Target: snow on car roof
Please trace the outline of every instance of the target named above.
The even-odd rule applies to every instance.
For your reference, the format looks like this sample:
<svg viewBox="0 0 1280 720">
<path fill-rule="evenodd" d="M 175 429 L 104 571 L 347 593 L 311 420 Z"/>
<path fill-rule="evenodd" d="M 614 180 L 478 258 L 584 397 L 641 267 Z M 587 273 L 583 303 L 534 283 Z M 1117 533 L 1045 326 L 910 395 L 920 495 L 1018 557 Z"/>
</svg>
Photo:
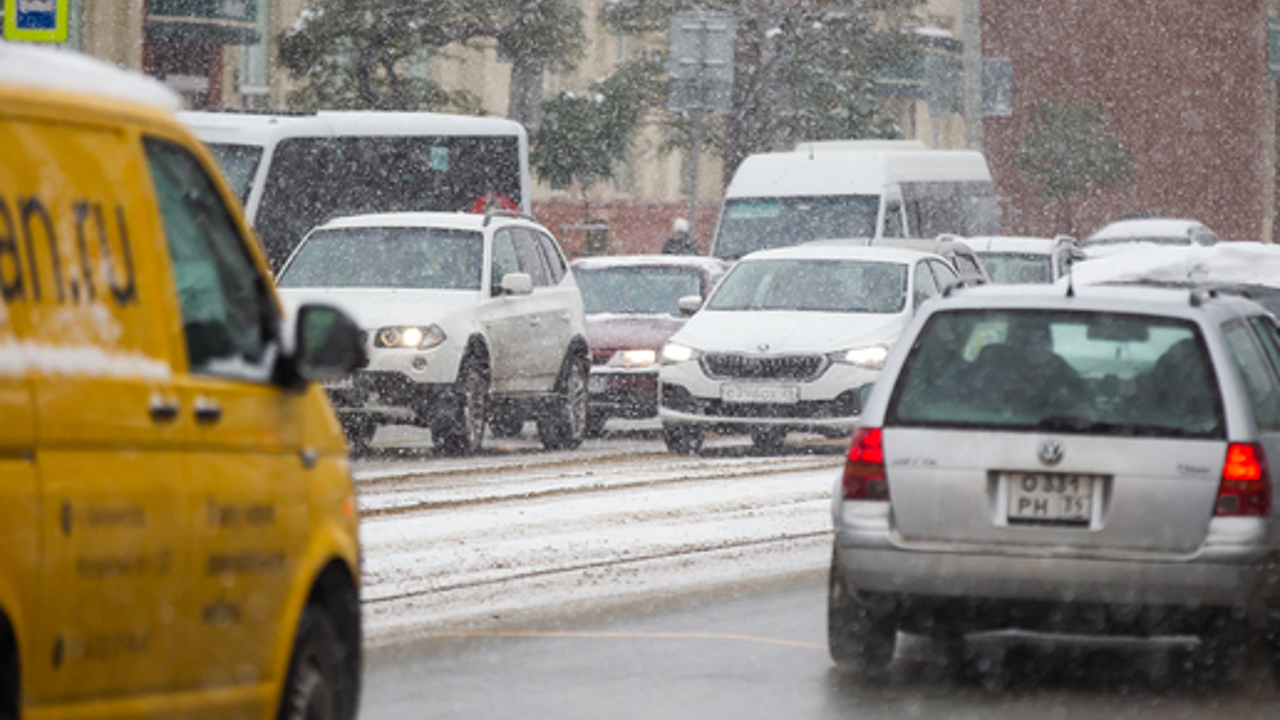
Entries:
<svg viewBox="0 0 1280 720">
<path fill-rule="evenodd" d="M 1076 263 L 1071 271 L 1076 285 L 1143 281 L 1169 283 L 1212 283 L 1268 286 L 1280 288 L 1280 247 L 1263 243 L 1237 241 L 1208 246 L 1177 246 L 1142 244 L 1127 246 L 1114 252 Z"/>
<path fill-rule="evenodd" d="M 1089 236 L 1089 240 L 1120 237 L 1188 237 L 1188 233 L 1191 229 L 1204 226 L 1199 221 L 1185 219 L 1136 219 L 1112 222 Z"/>
<path fill-rule="evenodd" d="M 393 213 L 374 213 L 340 217 L 331 219 L 317 228 L 370 227 L 412 227 L 435 226 L 475 229 L 482 229 L 485 225 L 485 214 L 454 212 L 395 212 Z M 496 218 L 511 219 L 510 216 L 496 216 Z"/>
<path fill-rule="evenodd" d="M 53 90 L 110 97 L 175 112 L 181 109 L 181 98 L 161 83 L 138 73 L 122 70 L 112 65 L 72 51 L 14 43 L 0 42 L 0 86 L 21 86 L 41 90 Z"/>
<path fill-rule="evenodd" d="M 1058 246 L 1070 242 L 1062 238 L 1050 238 L 1023 236 L 978 236 L 976 237 L 958 237 L 954 240 L 966 245 L 978 253 L 991 252 L 1001 252 L 1049 254 Z"/>
<path fill-rule="evenodd" d="M 1195 314 L 1196 309 L 1188 300 L 1187 288 L 1139 284 L 1084 284 L 1076 277 L 1071 294 L 1066 293 L 1066 278 L 1054 284 L 987 284 L 960 288 L 951 293 L 948 301 L 952 306 L 1005 308 L 1009 307 L 1060 308 L 1116 311 L 1142 309 L 1146 311 L 1158 310 L 1167 314 L 1189 317 Z"/>
<path fill-rule="evenodd" d="M 659 254 L 644 254 L 638 255 L 597 256 L 577 258 L 569 264 L 576 269 L 603 269 L 619 267 L 652 266 L 675 267 L 692 267 L 714 272 L 725 270 L 730 264 L 717 258 L 702 256 Z"/>
<path fill-rule="evenodd" d="M 937 257 L 936 253 L 918 250 L 880 245 L 867 245 L 856 243 L 839 243 L 824 241 L 816 241 L 800 245 L 757 251 L 744 256 L 738 262 L 773 259 L 859 259 L 906 263 L 927 257 Z"/>
</svg>

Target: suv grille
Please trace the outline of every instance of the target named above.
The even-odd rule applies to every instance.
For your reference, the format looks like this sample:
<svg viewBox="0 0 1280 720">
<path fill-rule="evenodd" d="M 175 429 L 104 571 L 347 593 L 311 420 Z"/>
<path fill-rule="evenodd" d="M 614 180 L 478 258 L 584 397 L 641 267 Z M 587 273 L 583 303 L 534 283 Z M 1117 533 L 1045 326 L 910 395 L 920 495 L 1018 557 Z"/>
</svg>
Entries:
<svg viewBox="0 0 1280 720">
<path fill-rule="evenodd" d="M 722 378 L 807 380 L 820 375 L 826 368 L 826 359 L 820 355 L 762 357 L 733 354 L 705 354 L 701 360 L 702 367 L 708 376 Z"/>
</svg>

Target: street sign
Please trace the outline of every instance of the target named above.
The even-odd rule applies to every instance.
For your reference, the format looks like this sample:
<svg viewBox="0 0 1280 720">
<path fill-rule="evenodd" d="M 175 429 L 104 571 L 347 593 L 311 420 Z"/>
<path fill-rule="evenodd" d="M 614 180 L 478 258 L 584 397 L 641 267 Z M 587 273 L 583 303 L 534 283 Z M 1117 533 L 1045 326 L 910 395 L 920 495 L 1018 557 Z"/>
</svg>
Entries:
<svg viewBox="0 0 1280 720">
<path fill-rule="evenodd" d="M 4 19 L 3 35 L 6 40 L 35 42 L 65 42 L 68 36 L 69 0 L 4 0 Z"/>
<path fill-rule="evenodd" d="M 670 22 L 669 37 L 668 74 L 671 84 L 667 107 L 674 112 L 689 111 L 729 111 L 733 78 L 734 19 L 729 13 L 693 11 L 673 14 Z"/>
</svg>

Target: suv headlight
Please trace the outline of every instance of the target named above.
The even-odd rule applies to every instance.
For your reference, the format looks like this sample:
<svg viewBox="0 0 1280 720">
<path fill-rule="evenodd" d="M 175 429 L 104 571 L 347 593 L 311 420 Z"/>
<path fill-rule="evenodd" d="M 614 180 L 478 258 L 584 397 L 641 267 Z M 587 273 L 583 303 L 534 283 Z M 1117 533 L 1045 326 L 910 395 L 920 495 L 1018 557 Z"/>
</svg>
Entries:
<svg viewBox="0 0 1280 720">
<path fill-rule="evenodd" d="M 608 365 L 612 367 L 633 368 L 649 367 L 657 363 L 658 353 L 652 349 L 629 349 L 616 352 L 611 358 Z"/>
<path fill-rule="evenodd" d="M 700 355 L 699 351 L 689 346 L 674 342 L 668 342 L 663 346 L 660 359 L 663 364 L 672 364 L 690 361 L 698 358 Z"/>
<path fill-rule="evenodd" d="M 871 345 L 830 354 L 829 358 L 834 362 L 854 365 L 865 368 L 878 370 L 882 368 L 889 354 L 889 349 L 883 345 Z"/>
<path fill-rule="evenodd" d="M 446 338 L 444 331 L 436 324 L 424 327 L 416 326 L 393 326 L 380 328 L 375 335 L 374 347 L 381 348 L 426 349 L 434 347 L 444 342 Z"/>
</svg>

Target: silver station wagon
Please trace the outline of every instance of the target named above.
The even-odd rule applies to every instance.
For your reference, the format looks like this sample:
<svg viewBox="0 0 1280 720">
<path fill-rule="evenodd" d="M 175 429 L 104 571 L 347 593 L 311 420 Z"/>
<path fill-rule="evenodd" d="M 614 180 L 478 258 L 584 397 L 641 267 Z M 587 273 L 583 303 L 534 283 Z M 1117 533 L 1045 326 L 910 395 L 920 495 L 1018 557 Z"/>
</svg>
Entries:
<svg viewBox="0 0 1280 720">
<path fill-rule="evenodd" d="M 894 349 L 863 411 L 833 503 L 835 542 L 829 599 L 829 648 L 837 663 L 870 676 L 885 671 L 893 657 L 897 630 L 933 637 L 950 652 L 963 652 L 965 636 L 977 631 L 1028 631 L 1054 640 L 1170 637 L 1180 668 L 1218 679 L 1240 659 L 1249 639 L 1263 637 L 1273 653 L 1280 606 L 1276 525 L 1268 458 L 1280 458 L 1280 335 L 1273 317 L 1249 299 L 1221 291 L 1139 285 L 1066 288 L 1059 286 L 990 286 L 960 290 L 924 306 Z"/>
</svg>

